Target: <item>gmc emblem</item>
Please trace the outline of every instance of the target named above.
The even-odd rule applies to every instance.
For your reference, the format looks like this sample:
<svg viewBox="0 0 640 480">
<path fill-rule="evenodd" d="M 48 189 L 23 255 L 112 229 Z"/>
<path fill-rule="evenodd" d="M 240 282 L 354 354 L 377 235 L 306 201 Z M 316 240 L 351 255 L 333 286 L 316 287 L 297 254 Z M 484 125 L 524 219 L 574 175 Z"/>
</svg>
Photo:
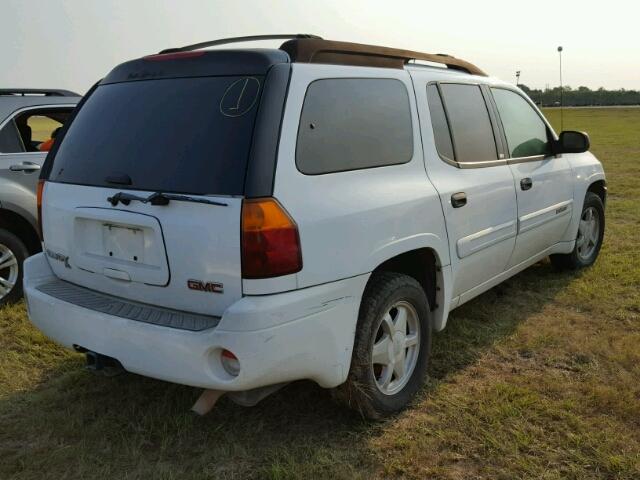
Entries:
<svg viewBox="0 0 640 480">
<path fill-rule="evenodd" d="M 204 282 L 200 280 L 188 279 L 187 284 L 189 289 L 199 291 L 213 293 L 217 293 L 221 294 L 224 292 L 222 283 L 210 282 Z"/>
</svg>

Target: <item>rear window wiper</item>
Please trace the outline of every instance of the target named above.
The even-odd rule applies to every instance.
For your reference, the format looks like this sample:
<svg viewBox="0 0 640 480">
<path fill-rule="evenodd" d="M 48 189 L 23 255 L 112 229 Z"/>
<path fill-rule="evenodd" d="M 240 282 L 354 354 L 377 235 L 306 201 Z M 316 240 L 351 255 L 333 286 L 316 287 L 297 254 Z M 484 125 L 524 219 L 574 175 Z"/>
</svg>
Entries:
<svg viewBox="0 0 640 480">
<path fill-rule="evenodd" d="M 106 199 L 115 207 L 120 203 L 124 205 L 129 205 L 131 201 L 139 201 L 142 203 L 147 203 L 160 206 L 168 205 L 171 200 L 207 204 L 221 206 L 228 206 L 228 204 L 203 198 L 193 197 L 187 195 L 159 192 L 155 192 L 147 197 L 143 197 L 124 192 L 119 192 L 111 196 Z"/>
</svg>

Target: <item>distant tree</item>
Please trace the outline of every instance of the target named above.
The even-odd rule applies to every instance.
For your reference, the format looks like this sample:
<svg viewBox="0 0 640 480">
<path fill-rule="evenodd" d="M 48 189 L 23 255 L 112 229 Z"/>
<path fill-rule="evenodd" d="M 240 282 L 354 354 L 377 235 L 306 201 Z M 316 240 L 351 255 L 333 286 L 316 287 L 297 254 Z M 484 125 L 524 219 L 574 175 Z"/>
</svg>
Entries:
<svg viewBox="0 0 640 480">
<path fill-rule="evenodd" d="M 615 90 L 607 90 L 601 87 L 596 90 L 592 90 L 585 86 L 579 86 L 576 90 L 569 86 L 563 86 L 563 104 L 567 106 L 599 106 L 622 105 L 640 105 L 640 91 L 623 89 Z M 558 105 L 560 100 L 560 86 L 549 89 L 533 89 L 521 83 L 519 86 L 536 104 L 543 106 L 551 106 Z"/>
</svg>

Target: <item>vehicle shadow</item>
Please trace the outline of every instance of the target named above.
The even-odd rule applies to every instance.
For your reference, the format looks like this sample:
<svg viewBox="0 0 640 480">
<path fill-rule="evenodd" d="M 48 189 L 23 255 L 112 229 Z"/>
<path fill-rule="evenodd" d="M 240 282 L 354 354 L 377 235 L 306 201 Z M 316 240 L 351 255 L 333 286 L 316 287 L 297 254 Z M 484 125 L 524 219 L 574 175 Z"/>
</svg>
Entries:
<svg viewBox="0 0 640 480">
<path fill-rule="evenodd" d="M 353 478 L 375 468 L 374 454 L 368 450 L 369 441 L 383 425 L 373 425 L 333 402 L 330 393 L 310 382 L 296 382 L 282 389 L 251 408 L 240 407 L 223 398 L 210 414 L 200 418 L 188 412 L 201 390 L 126 374 L 111 378 L 95 376 L 81 369 L 82 357 L 62 361 L 46 375 L 47 380 L 33 390 L 11 394 L 0 401 L 0 478 L 22 475 L 26 477 L 63 467 L 67 476 L 103 477 L 107 476 L 122 477 L 128 471 L 134 479 L 160 471 L 167 479 L 195 471 L 215 477 L 239 478 L 277 476 L 281 472 L 305 476 L 327 476 L 336 464 L 353 466 Z M 471 365 L 492 345 L 514 332 L 520 323 L 539 311 L 575 278 L 575 274 L 556 274 L 548 262 L 542 262 L 454 311 L 445 330 L 434 337 L 430 374 L 433 381 L 420 394 L 427 397 L 448 377 Z M 78 369 L 69 368 L 76 362 Z"/>
</svg>

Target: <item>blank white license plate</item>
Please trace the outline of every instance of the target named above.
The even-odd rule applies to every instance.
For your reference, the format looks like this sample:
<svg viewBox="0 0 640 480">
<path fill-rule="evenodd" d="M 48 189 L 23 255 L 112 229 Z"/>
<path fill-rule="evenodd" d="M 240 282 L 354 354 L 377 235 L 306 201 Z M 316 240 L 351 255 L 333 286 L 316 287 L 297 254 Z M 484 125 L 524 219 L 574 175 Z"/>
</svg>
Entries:
<svg viewBox="0 0 640 480">
<path fill-rule="evenodd" d="M 105 250 L 104 254 L 111 258 L 133 262 L 144 262 L 144 231 L 137 227 L 108 224 L 103 224 L 103 243 Z"/>
</svg>

